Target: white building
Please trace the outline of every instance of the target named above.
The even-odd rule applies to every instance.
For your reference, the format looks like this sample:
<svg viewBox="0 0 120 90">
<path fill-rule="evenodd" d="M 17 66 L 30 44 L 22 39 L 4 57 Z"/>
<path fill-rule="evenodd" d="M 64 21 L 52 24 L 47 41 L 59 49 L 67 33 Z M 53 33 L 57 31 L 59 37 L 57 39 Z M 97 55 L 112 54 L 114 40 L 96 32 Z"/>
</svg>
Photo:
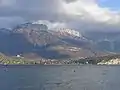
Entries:
<svg viewBox="0 0 120 90">
<path fill-rule="evenodd" d="M 20 58 L 21 56 L 20 55 L 16 55 L 16 57 Z"/>
</svg>

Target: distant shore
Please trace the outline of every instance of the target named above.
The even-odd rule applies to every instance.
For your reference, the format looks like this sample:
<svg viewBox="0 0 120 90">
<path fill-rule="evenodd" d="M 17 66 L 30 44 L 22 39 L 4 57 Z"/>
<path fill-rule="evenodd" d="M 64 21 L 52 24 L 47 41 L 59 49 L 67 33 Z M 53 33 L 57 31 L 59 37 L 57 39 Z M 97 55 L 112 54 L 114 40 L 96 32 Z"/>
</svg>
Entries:
<svg viewBox="0 0 120 90">
<path fill-rule="evenodd" d="M 103 56 L 95 57 L 79 58 L 74 58 L 62 60 L 50 59 L 45 59 L 35 60 L 31 60 L 24 58 L 18 57 L 10 58 L 2 56 L 1 57 L 0 61 L 0 65 L 5 65 L 3 66 L 12 65 L 27 65 L 25 66 L 30 65 L 120 65 L 120 55 L 118 55 L 114 54 L 116 55 L 111 55 Z"/>
</svg>

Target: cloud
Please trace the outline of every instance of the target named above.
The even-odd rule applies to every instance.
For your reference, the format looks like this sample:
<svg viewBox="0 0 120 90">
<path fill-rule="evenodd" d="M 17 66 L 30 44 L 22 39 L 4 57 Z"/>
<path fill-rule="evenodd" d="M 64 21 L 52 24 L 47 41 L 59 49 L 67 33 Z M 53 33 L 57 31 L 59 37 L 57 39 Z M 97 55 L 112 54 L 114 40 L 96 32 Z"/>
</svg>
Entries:
<svg viewBox="0 0 120 90">
<path fill-rule="evenodd" d="M 73 23 L 72 20 L 70 26 L 74 25 L 73 28 L 74 26 L 77 27 L 78 25 L 78 28 L 90 30 L 112 30 L 110 29 L 116 30 L 120 30 L 119 24 L 120 22 L 120 12 L 116 11 L 113 11 L 106 7 L 107 8 L 103 8 L 99 6 L 97 1 L 95 0 L 78 0 L 74 1 L 71 1 L 71 4 L 70 2 L 68 3 L 64 3 L 63 7 L 64 7 L 65 12 L 70 16 L 71 15 L 72 17 L 76 17 L 77 21 L 76 19 Z"/>
<path fill-rule="evenodd" d="M 0 17 L 0 27 L 2 28 L 6 27 L 9 28 L 9 27 L 17 25 L 18 24 L 22 24 L 20 23 L 24 22 L 24 19 L 19 17 Z"/>
<path fill-rule="evenodd" d="M 120 30 L 120 25 L 119 27 L 120 19 L 120 12 L 118 11 L 113 11 L 110 9 L 106 7 L 104 8 L 99 6 L 97 0 L 0 0 L 0 18 L 3 18 L 3 16 L 6 22 L 7 18 L 10 22 L 6 23 L 5 27 L 6 26 L 10 24 L 11 22 L 11 20 L 13 20 L 12 22 L 17 22 L 21 21 L 30 20 L 43 20 L 49 22 L 49 25 L 51 22 L 51 26 L 54 27 L 64 27 L 73 28 L 79 30 L 100 30 L 104 31 L 115 30 Z M 18 19 L 18 20 L 15 19 L 19 18 Z M 1 21 L 0 23 L 1 25 Z M 4 23 L 4 20 L 3 21 Z"/>
<path fill-rule="evenodd" d="M 109 24 L 111 20 L 112 22 L 110 23 L 117 23 L 120 21 L 120 17 L 119 12 L 112 11 L 108 8 L 103 8 L 99 6 L 98 5 L 96 1 L 94 0 L 79 0 L 69 3 L 65 3 L 64 5 L 65 11 L 69 14 L 76 16 L 81 16 L 78 18 L 81 18 L 94 21 L 97 22 L 106 22 L 108 23 L 109 21 Z"/>
<path fill-rule="evenodd" d="M 52 22 L 45 20 L 40 20 L 36 21 L 33 21 L 33 24 L 44 24 L 48 26 L 48 29 L 53 30 L 51 29 L 62 28 L 66 28 L 66 24 L 62 22 Z"/>
</svg>

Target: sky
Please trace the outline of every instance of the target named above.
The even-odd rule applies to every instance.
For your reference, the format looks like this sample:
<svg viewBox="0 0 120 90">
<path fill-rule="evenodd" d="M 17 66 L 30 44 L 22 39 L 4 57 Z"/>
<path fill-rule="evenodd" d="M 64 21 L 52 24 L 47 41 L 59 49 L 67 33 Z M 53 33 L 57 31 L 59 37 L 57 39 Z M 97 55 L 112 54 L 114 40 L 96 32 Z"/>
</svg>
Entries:
<svg viewBox="0 0 120 90">
<path fill-rule="evenodd" d="M 68 28 L 75 29 L 81 31 L 81 30 L 86 31 L 120 31 L 120 4 L 120 0 L 0 0 L 0 27 L 11 27 L 21 23 L 23 23 L 27 21 L 34 21 L 39 20 L 39 22 L 42 22 L 48 24 L 49 27 L 52 28 L 57 28 L 59 27 L 64 28 Z"/>
<path fill-rule="evenodd" d="M 120 0 L 100 0 L 98 1 L 100 6 L 103 7 L 107 7 L 113 10 L 119 10 L 120 12 Z"/>
</svg>

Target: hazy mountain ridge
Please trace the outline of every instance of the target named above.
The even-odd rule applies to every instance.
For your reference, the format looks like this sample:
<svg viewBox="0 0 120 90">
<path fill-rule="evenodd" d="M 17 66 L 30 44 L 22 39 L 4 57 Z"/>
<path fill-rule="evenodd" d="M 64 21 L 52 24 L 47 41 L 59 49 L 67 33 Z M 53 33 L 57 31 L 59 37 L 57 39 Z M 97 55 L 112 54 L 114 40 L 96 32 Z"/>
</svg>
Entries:
<svg viewBox="0 0 120 90">
<path fill-rule="evenodd" d="M 85 35 L 87 39 L 92 40 L 97 48 L 98 49 L 102 51 L 107 51 L 119 53 L 120 51 L 120 46 L 119 48 L 120 44 L 120 32 L 102 32 L 98 31 L 100 32 L 87 32 L 83 34 L 85 34 L 84 37 Z"/>
</svg>

